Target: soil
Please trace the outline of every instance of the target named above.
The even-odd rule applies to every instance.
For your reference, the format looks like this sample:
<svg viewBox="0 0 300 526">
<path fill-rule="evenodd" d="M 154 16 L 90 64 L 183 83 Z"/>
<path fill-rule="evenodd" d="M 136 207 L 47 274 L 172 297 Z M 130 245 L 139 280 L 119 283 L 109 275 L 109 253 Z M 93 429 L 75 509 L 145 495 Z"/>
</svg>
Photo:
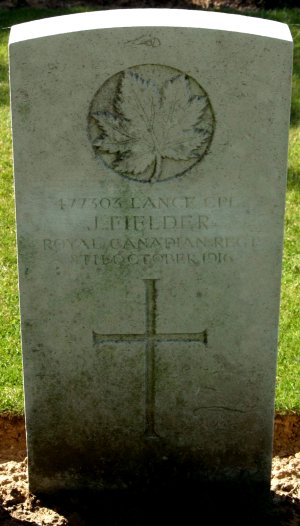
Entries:
<svg viewBox="0 0 300 526">
<path fill-rule="evenodd" d="M 217 489 L 212 496 L 203 488 L 195 494 L 183 495 L 117 495 L 67 495 L 46 500 L 39 499 L 28 491 L 25 429 L 23 417 L 0 416 L 0 525 L 5 526 L 42 526 L 46 525 L 61 526 L 136 526 L 180 524 L 187 526 L 197 524 L 202 525 L 222 524 L 229 520 L 230 526 L 300 526 L 300 415 L 292 414 L 285 415 L 277 414 L 275 420 L 271 491 L 267 497 L 248 493 L 244 495 L 243 490 L 232 493 Z M 202 521 L 205 514 L 209 514 L 209 520 Z M 197 511 L 197 522 L 192 516 Z"/>
</svg>

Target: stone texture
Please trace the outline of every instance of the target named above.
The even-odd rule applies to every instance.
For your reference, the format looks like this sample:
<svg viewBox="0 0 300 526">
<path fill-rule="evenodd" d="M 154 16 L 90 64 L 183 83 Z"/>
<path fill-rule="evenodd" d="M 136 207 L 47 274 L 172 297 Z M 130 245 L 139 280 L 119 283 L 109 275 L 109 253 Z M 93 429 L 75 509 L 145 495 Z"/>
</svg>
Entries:
<svg viewBox="0 0 300 526">
<path fill-rule="evenodd" d="M 239 16 L 187 11 L 146 9 L 75 15 L 14 26 L 10 40 L 10 68 L 25 395 L 30 490 L 39 493 L 68 489 L 121 489 L 141 487 L 170 487 L 202 481 L 248 481 L 270 485 L 274 398 L 292 60 L 292 42 L 287 25 Z"/>
</svg>

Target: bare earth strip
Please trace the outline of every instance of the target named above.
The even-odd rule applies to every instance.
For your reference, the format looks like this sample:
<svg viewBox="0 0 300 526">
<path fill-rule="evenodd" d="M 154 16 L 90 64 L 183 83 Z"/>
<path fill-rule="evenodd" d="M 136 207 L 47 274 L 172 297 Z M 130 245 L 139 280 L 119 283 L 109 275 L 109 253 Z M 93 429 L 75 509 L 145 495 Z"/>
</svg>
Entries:
<svg viewBox="0 0 300 526">
<path fill-rule="evenodd" d="M 153 517 L 148 507 L 147 496 L 142 500 L 122 500 L 108 501 L 107 496 L 102 499 L 98 496 L 92 501 L 83 496 L 76 500 L 69 496 L 60 501 L 44 502 L 28 492 L 25 430 L 23 418 L 0 416 L 0 526 L 42 526 L 46 525 L 61 526 L 67 525 L 72 526 L 122 525 L 141 526 L 153 524 Z M 173 515 L 168 523 L 168 516 L 174 504 L 171 499 L 167 506 L 166 519 L 162 520 L 162 515 L 159 516 L 156 525 L 181 524 L 188 526 L 194 524 L 217 524 L 216 517 L 231 519 L 231 525 L 252 526 L 300 526 L 300 415 L 276 415 L 274 430 L 274 450 L 272 476 L 270 510 L 259 519 L 260 515 L 253 515 L 253 501 L 249 500 L 242 502 L 241 495 L 228 495 L 221 499 L 219 494 L 209 504 L 206 495 L 202 503 L 201 495 L 197 494 L 197 509 L 205 508 L 205 512 L 212 511 L 209 522 L 195 522 L 189 519 L 187 515 L 183 517 Z M 216 515 L 215 508 L 221 507 Z M 188 505 L 193 505 L 192 500 Z"/>
</svg>

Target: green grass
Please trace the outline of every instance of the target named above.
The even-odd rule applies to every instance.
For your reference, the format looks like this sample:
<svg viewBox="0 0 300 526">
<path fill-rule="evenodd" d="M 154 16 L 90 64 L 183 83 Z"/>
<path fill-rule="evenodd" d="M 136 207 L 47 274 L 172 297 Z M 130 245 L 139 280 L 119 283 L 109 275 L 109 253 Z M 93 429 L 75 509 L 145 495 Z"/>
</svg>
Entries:
<svg viewBox="0 0 300 526">
<path fill-rule="evenodd" d="M 300 153 L 300 9 L 284 9 L 271 11 L 261 11 L 247 14 L 277 20 L 289 24 L 293 34 L 295 46 L 294 60 L 293 91 L 290 138 L 288 184 L 286 210 L 281 308 L 280 315 L 280 340 L 278 360 L 276 398 L 276 410 L 283 412 L 289 411 L 300 412 L 300 329 L 299 325 L 300 315 Z M 9 29 L 1 29 L 0 35 L 0 214 L 1 243 L 0 248 L 0 385 L 0 412 L 23 413 L 22 364 L 20 344 L 19 313 L 17 279 L 17 267 L 15 243 L 15 224 L 13 186 L 8 78 L 7 42 Z M 58 9 L 52 10 L 23 8 L 5 11 L 0 9 L 0 27 L 5 28 L 17 23 L 50 16 L 92 10 L 87 8 Z"/>
<path fill-rule="evenodd" d="M 23 404 L 22 381 L 22 370 L 20 344 L 19 315 L 15 239 L 15 223 L 13 189 L 11 151 L 11 141 L 8 86 L 7 75 L 7 32 L 0 32 L 0 39 L 0 153 L 0 229 L 1 235 L 0 258 L 0 283 L 1 297 L 0 324 L 0 410 L 18 412 L 22 411 Z"/>
</svg>

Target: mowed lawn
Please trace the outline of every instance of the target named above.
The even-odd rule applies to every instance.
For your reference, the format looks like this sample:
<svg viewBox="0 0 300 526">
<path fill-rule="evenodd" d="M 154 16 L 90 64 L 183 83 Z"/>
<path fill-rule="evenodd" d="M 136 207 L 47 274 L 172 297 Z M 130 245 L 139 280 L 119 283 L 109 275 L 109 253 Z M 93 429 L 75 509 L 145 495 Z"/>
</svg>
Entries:
<svg viewBox="0 0 300 526">
<path fill-rule="evenodd" d="M 94 8 L 58 9 L 52 10 L 22 8 L 10 10 L 0 10 L 0 184 L 0 230 L 1 234 L 0 255 L 0 412 L 23 413 L 22 360 L 20 342 L 20 333 L 15 236 L 15 221 L 13 183 L 8 74 L 8 54 L 7 45 L 10 26 L 17 23 L 50 16 L 89 10 Z M 276 411 L 300 412 L 300 253 L 300 9 L 286 9 L 274 11 L 258 11 L 252 15 L 286 22 L 290 26 L 295 43 L 293 84 L 293 93 L 290 135 L 288 183 L 285 222 L 285 237 L 283 267 L 281 308 L 280 313 L 280 336 L 277 375 L 276 400 Z"/>
</svg>

